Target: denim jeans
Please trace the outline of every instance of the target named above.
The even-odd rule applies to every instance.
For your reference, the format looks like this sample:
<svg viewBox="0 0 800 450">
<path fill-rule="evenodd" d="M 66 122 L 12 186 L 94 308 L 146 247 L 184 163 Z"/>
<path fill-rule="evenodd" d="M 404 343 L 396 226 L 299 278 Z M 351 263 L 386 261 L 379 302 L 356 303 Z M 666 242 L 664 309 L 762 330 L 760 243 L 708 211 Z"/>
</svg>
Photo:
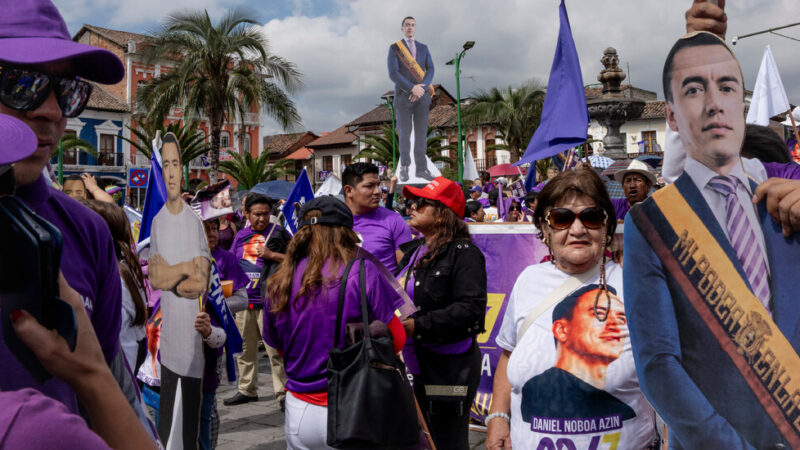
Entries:
<svg viewBox="0 0 800 450">
<path fill-rule="evenodd" d="M 215 447 L 218 435 L 219 419 L 216 406 L 216 398 L 215 393 L 203 392 L 201 408 L 200 429 L 198 441 L 200 450 L 209 450 Z"/>
</svg>

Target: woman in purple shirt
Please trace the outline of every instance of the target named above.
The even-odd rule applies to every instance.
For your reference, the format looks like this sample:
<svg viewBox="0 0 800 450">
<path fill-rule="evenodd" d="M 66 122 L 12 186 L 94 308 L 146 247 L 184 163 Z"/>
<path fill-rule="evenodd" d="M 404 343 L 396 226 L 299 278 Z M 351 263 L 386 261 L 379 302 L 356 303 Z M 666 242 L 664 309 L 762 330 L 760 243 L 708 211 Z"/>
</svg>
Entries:
<svg viewBox="0 0 800 450">
<path fill-rule="evenodd" d="M 303 206 L 298 230 L 288 247 L 285 258 L 275 275 L 267 283 L 267 299 L 263 319 L 263 338 L 268 345 L 277 349 L 284 358 L 287 381 L 285 429 L 287 448 L 327 448 L 327 364 L 329 352 L 334 346 L 335 327 L 340 327 L 340 334 L 345 335 L 345 324 L 361 322 L 359 271 L 351 270 L 346 280 L 341 279 L 347 264 L 355 258 L 359 239 L 353 230 L 353 217 L 348 207 L 334 197 L 324 196 L 312 200 Z M 399 296 L 372 263 L 367 262 L 365 271 L 367 299 L 370 323 L 377 320 L 389 326 L 398 353 L 405 341 L 405 335 L 401 322 L 394 316 L 394 311 L 401 303 Z M 336 324 L 338 298 L 341 283 L 346 283 L 341 324 Z"/>
<path fill-rule="evenodd" d="M 440 449 L 467 449 L 470 408 L 476 394 L 480 376 L 480 354 L 475 337 L 483 331 L 487 300 L 487 281 L 484 255 L 471 241 L 466 223 L 462 221 L 465 209 L 465 201 L 461 188 L 454 182 L 439 176 L 423 188 L 404 187 L 403 196 L 415 201 L 409 224 L 425 237 L 404 246 L 405 255 L 400 264 L 399 280 L 413 300 L 418 310 L 414 317 L 403 320 L 407 335 L 412 337 L 403 352 L 408 370 L 414 377 L 414 391 L 430 429 L 436 447 Z"/>
</svg>

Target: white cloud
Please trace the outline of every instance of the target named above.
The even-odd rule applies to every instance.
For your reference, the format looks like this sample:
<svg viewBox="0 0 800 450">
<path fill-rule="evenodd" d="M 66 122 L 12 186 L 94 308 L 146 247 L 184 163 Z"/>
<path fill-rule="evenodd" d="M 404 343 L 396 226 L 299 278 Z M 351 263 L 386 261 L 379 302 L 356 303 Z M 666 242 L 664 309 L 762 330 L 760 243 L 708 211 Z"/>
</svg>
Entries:
<svg viewBox="0 0 800 450">
<path fill-rule="evenodd" d="M 466 39 L 477 42 L 462 61 L 462 96 L 494 86 L 516 85 L 534 77 L 546 83 L 552 61 L 558 30 L 558 5 L 556 1 L 496 0 L 470 0 L 439 2 L 408 0 L 401 2 L 360 1 L 342 2 L 339 15 L 324 17 L 295 16 L 267 22 L 263 27 L 274 52 L 294 62 L 304 74 L 305 90 L 296 97 L 306 127 L 316 132 L 329 131 L 367 111 L 380 102 L 379 95 L 393 87 L 386 70 L 386 57 L 389 44 L 401 37 L 399 21 L 408 14 L 417 18 L 417 38 L 428 45 L 434 58 L 436 74 L 433 82 L 442 83 L 455 96 L 454 68 L 443 63 L 455 55 Z M 624 0 L 601 2 L 594 0 L 569 0 L 567 4 L 573 33 L 582 66 L 584 84 L 593 83 L 602 67 L 599 61 L 605 48 L 611 46 L 617 48 L 623 69 L 628 62 L 634 85 L 661 93 L 660 76 L 664 58 L 673 41 L 684 32 L 684 12 L 690 5 L 690 1 Z M 800 103 L 800 68 L 796 56 L 799 43 L 772 35 L 744 39 L 734 48 L 743 65 L 747 87 L 753 84 L 765 43 L 770 42 L 791 99 Z M 729 37 L 791 22 L 800 15 L 793 0 L 777 0 L 769 2 L 731 2 L 728 7 Z M 279 131 L 274 125 L 268 124 L 275 133 Z"/>
</svg>

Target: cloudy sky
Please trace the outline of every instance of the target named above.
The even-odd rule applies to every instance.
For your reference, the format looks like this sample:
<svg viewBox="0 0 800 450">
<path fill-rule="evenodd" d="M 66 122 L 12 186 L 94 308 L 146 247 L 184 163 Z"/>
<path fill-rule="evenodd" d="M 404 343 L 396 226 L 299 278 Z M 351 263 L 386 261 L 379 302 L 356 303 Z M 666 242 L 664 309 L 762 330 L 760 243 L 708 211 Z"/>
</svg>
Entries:
<svg viewBox="0 0 800 450">
<path fill-rule="evenodd" d="M 141 33 L 154 29 L 168 13 L 184 8 L 207 8 L 213 19 L 232 6 L 248 7 L 260 23 L 271 45 L 271 51 L 295 63 L 303 74 L 304 89 L 294 96 L 303 119 L 303 128 L 319 133 L 342 126 L 381 102 L 379 95 L 393 87 L 385 69 L 389 43 L 401 38 L 400 21 L 406 15 L 417 18 L 417 39 L 429 46 L 435 65 L 434 83 L 441 83 L 455 96 L 454 69 L 446 64 L 468 39 L 477 42 L 462 61 L 462 96 L 495 86 L 517 85 L 534 78 L 546 84 L 554 52 L 558 30 L 558 0 L 412 0 L 396 1 L 374 0 L 171 0 L 169 10 L 163 10 L 164 0 L 55 0 L 74 35 L 83 23 Z M 664 57 L 674 40 L 684 32 L 684 13 L 692 0 L 566 0 L 585 85 L 596 82 L 603 50 L 609 46 L 617 48 L 623 70 L 628 66 L 633 85 L 663 94 L 659 80 Z M 800 42 L 770 34 L 743 39 L 734 48 L 743 66 L 746 86 L 752 89 L 765 45 L 770 44 L 791 102 L 800 104 Z M 800 11 L 795 0 L 728 0 L 726 9 L 729 19 L 728 38 L 800 21 Z M 800 26 L 779 32 L 800 40 Z M 266 132 L 282 132 L 273 121 L 264 120 Z"/>
</svg>

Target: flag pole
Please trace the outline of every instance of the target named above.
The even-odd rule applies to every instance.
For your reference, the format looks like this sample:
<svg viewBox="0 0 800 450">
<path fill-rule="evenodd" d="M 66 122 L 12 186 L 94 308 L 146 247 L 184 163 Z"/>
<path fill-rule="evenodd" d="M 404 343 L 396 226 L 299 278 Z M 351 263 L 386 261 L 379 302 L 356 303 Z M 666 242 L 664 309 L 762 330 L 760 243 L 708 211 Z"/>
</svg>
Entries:
<svg viewBox="0 0 800 450">
<path fill-rule="evenodd" d="M 792 111 L 791 106 L 788 112 L 788 113 L 788 114 L 790 118 L 795 138 L 797 143 L 800 145 L 800 134 L 797 127 Z"/>
</svg>

